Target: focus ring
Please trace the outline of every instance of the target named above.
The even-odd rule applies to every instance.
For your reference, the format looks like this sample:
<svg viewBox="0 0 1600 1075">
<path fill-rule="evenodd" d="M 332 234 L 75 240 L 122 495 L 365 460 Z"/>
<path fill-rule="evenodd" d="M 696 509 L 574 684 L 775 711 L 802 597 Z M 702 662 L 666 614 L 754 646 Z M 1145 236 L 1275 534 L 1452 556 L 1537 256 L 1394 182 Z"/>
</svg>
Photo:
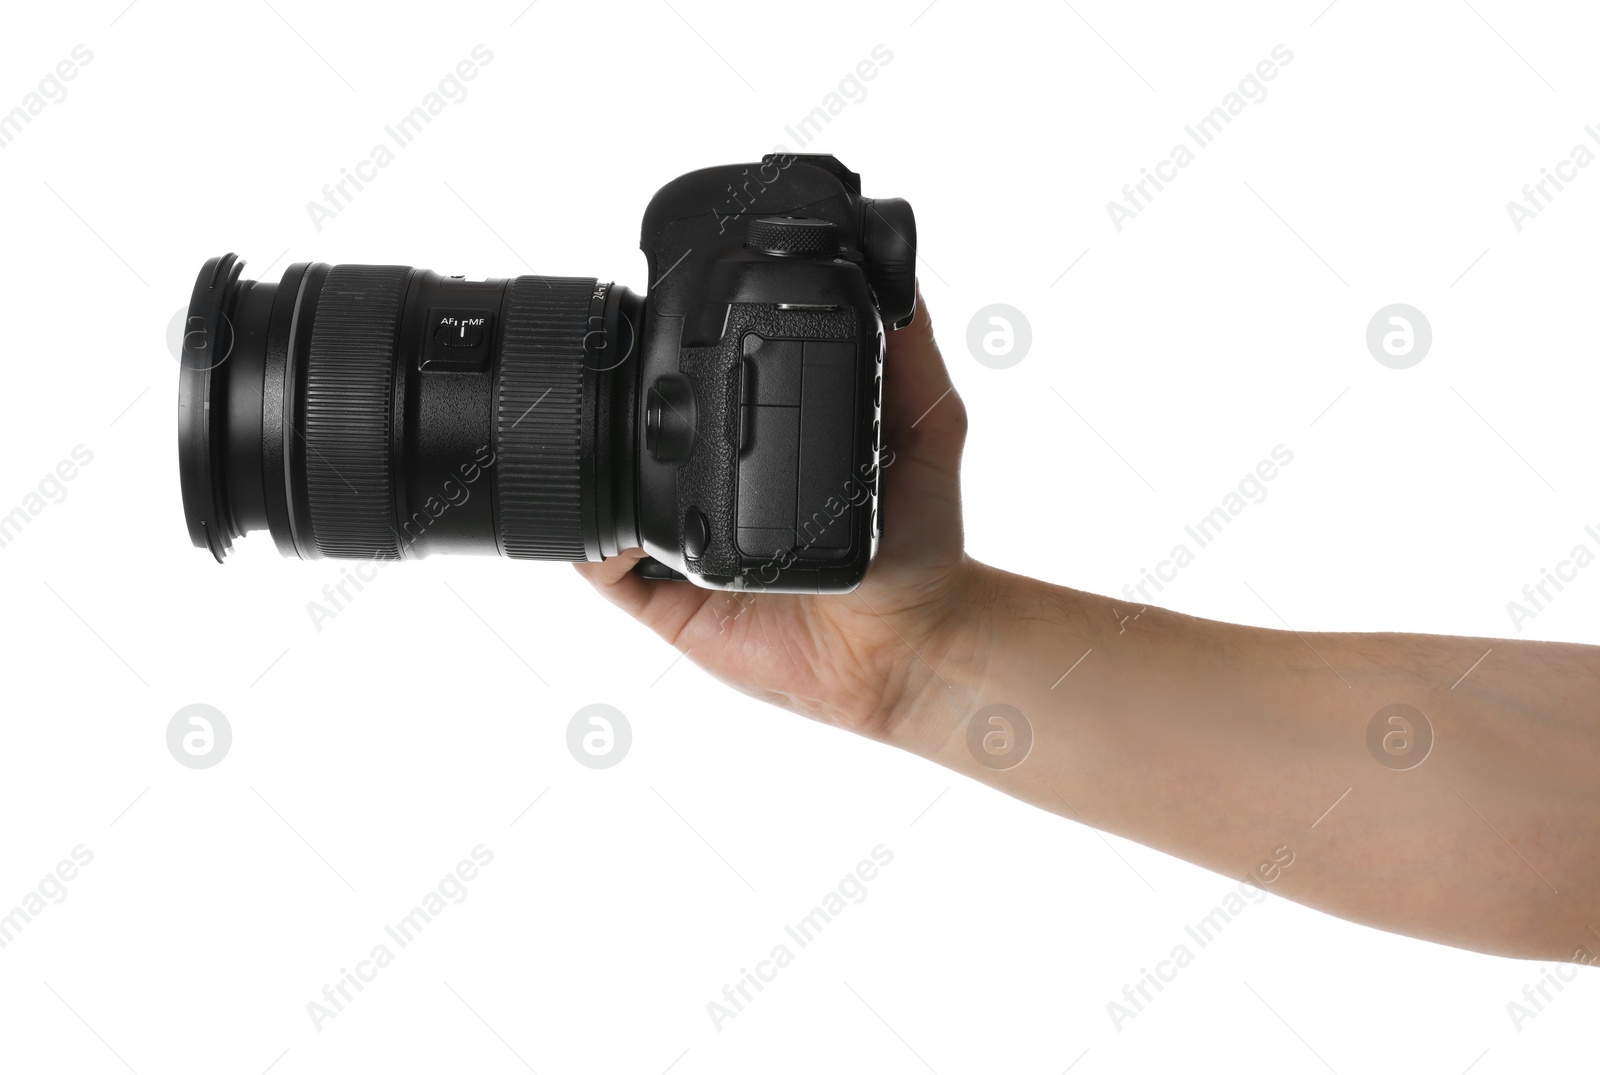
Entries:
<svg viewBox="0 0 1600 1075">
<path fill-rule="evenodd" d="M 401 551 L 394 527 L 394 483 L 391 468 L 392 395 L 400 311 L 411 272 L 409 267 L 344 265 L 332 267 L 321 290 L 307 360 L 304 397 L 305 483 L 315 546 L 324 557 L 398 559 Z"/>
<path fill-rule="evenodd" d="M 589 278 L 552 278 L 521 276 L 509 283 L 498 383 L 496 423 L 497 441 L 496 463 L 499 533 L 504 554 L 511 558 L 581 561 L 586 559 L 582 473 L 585 336 L 596 280 Z"/>
</svg>

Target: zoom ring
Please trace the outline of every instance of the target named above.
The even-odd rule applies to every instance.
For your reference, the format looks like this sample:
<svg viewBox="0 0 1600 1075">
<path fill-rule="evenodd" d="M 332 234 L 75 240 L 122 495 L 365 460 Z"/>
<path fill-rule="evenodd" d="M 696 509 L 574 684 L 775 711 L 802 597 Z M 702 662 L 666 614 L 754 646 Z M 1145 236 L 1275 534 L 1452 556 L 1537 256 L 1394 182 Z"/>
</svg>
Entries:
<svg viewBox="0 0 1600 1075">
<path fill-rule="evenodd" d="M 320 294 L 307 360 L 303 430 L 307 495 L 315 547 L 324 557 L 398 559 L 401 551 L 394 527 L 394 487 L 390 454 L 392 393 L 400 312 L 411 268 L 390 266 L 341 265 L 331 268 Z"/>
<path fill-rule="evenodd" d="M 521 276 L 509 283 L 498 384 L 496 475 L 501 546 L 508 558 L 581 561 L 586 559 L 581 471 L 584 433 L 584 344 L 596 281 L 591 278 L 549 278 Z"/>
</svg>

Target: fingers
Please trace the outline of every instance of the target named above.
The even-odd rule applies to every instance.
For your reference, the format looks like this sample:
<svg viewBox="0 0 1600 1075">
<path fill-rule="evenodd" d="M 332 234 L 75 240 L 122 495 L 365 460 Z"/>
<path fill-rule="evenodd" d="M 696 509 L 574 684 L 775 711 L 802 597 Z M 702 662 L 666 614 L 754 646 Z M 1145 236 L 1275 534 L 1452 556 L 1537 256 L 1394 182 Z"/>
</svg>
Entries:
<svg viewBox="0 0 1600 1075">
<path fill-rule="evenodd" d="M 953 384 L 934 336 L 931 319 L 919 286 L 915 316 L 910 326 L 888 333 L 885 366 L 884 415 L 888 446 L 897 456 L 908 455 L 950 476 L 957 473 L 966 431 L 966 410 Z"/>
<path fill-rule="evenodd" d="M 897 570 L 904 574 L 960 560 L 962 546 L 958 468 L 967 428 L 966 410 L 955 389 L 933 334 L 931 318 L 919 289 L 915 317 L 906 328 L 889 332 L 886 338 L 884 401 L 884 495 L 887 519 L 878 575 Z M 646 553 L 635 548 L 603 562 L 577 564 L 575 568 L 609 600 L 676 646 L 701 613 L 712 624 L 720 614 L 719 606 L 707 604 L 719 594 L 687 583 L 643 579 L 631 571 Z"/>
<path fill-rule="evenodd" d="M 884 377 L 883 534 L 877 577 L 881 580 L 916 576 L 930 568 L 946 567 L 961 560 L 963 544 L 959 482 L 960 461 L 967 428 L 966 410 L 954 387 L 935 339 L 929 314 L 919 289 L 916 313 L 911 324 L 888 335 Z"/>
<path fill-rule="evenodd" d="M 647 554 L 641 549 L 633 549 L 601 562 L 580 563 L 573 565 L 603 596 L 664 638 L 675 644 L 687 625 L 699 613 L 712 592 L 695 586 L 691 583 L 648 579 L 632 573 L 632 569 Z"/>
<path fill-rule="evenodd" d="M 646 555 L 642 549 L 630 549 L 601 562 L 581 562 L 574 565 L 577 571 L 608 598 L 631 614 L 635 611 L 626 604 L 630 598 L 642 592 L 640 585 L 647 581 L 631 574 L 632 570 Z"/>
</svg>

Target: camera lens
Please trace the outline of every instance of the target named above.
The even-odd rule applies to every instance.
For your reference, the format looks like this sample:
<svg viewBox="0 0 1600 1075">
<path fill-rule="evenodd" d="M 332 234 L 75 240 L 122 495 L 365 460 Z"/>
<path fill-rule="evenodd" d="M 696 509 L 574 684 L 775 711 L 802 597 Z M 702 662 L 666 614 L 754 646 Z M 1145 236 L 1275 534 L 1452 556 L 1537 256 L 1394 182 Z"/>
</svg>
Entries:
<svg viewBox="0 0 1600 1075">
<path fill-rule="evenodd" d="M 244 533 L 266 529 L 284 555 L 390 560 L 464 551 L 552 561 L 598 559 L 638 544 L 632 468 L 643 301 L 628 289 L 588 278 L 524 277 L 471 281 L 401 266 L 296 264 L 276 284 L 243 279 L 241 262 L 232 254 L 206 262 L 197 281 L 186 320 L 180 377 L 179 444 L 183 498 L 191 539 L 221 560 Z"/>
</svg>

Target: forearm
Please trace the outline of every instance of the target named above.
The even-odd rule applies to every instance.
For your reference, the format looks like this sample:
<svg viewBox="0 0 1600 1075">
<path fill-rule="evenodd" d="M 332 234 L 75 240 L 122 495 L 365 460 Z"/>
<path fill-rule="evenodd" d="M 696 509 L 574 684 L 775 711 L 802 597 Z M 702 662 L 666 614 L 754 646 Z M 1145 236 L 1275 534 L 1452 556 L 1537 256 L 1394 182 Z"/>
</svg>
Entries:
<svg viewBox="0 0 1600 1075">
<path fill-rule="evenodd" d="M 936 652 L 895 738 L 902 745 L 1032 803 L 1347 918 L 1411 935 L 1502 954 L 1568 959 L 1600 950 L 1600 652 L 1593 647 L 1410 635 L 1306 635 L 1216 623 L 1153 608 L 1139 608 L 979 567 Z M 1028 756 L 1012 767 L 969 741 L 970 720 L 994 702 L 1016 707 L 1033 735 Z M 1368 728 L 1376 713 L 1396 702 L 1414 707 L 1426 718 L 1408 734 L 1396 723 L 1384 762 L 1368 748 Z"/>
</svg>

